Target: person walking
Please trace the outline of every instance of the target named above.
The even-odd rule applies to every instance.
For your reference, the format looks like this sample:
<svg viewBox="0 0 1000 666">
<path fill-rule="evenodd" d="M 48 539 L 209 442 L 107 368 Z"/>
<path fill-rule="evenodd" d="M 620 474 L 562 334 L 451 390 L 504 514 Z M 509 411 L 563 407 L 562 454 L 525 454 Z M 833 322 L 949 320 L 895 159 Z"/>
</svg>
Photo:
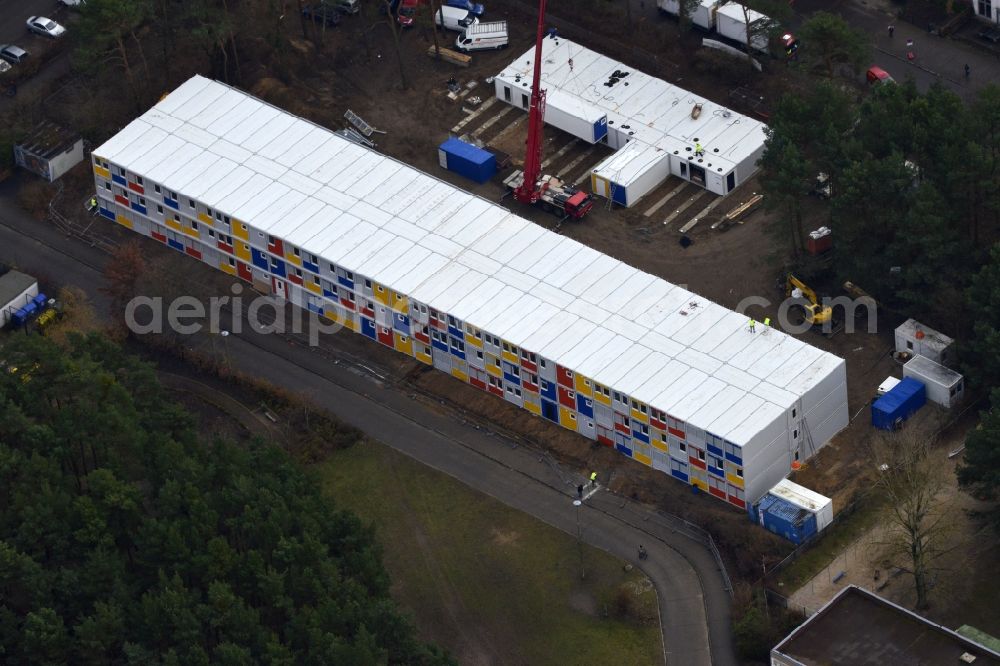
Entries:
<svg viewBox="0 0 1000 666">
<path fill-rule="evenodd" d="M 970 65 L 965 63 L 964 67 L 965 77 L 967 81 L 970 77 Z"/>
<path fill-rule="evenodd" d="M 643 545 L 640 544 L 639 547 L 638 552 L 638 556 L 640 560 L 644 560 L 647 558 L 648 554 Z"/>
<path fill-rule="evenodd" d="M 591 473 L 590 477 L 590 481 L 592 486 L 596 486 L 597 484 L 597 476 L 598 476 L 596 471 L 595 471 Z"/>
<path fill-rule="evenodd" d="M 749 323 L 749 332 L 754 333 L 755 333 L 756 322 L 755 319 L 750 318 Z"/>
<path fill-rule="evenodd" d="M 893 24 L 889 24 L 887 28 L 888 34 L 891 40 L 892 37 L 893 38 L 895 28 Z"/>
</svg>

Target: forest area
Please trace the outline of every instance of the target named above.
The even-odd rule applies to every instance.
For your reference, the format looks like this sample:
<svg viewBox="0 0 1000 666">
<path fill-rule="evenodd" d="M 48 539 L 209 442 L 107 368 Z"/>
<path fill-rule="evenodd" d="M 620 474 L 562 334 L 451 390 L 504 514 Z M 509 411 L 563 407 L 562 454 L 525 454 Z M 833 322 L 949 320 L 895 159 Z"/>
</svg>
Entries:
<svg viewBox="0 0 1000 666">
<path fill-rule="evenodd" d="M 819 83 L 804 94 L 783 97 L 772 118 L 760 177 L 771 207 L 783 220 L 773 226 L 776 246 L 785 248 L 795 267 L 808 277 L 810 269 L 840 283 L 849 280 L 875 297 L 883 313 L 915 318 L 958 339 L 961 369 L 974 393 L 981 398 L 981 425 L 968 436 L 964 465 L 959 466 L 959 483 L 981 500 L 1000 498 L 1000 87 L 987 85 L 969 105 L 939 85 L 922 94 L 912 82 L 875 86 L 858 104 L 847 90 L 832 81 Z M 830 269 L 814 266 L 804 254 L 806 205 L 819 173 L 827 174 L 832 185 L 826 221 L 837 235 Z M 994 520 L 1000 521 L 1000 511 L 993 511 Z"/>
<path fill-rule="evenodd" d="M 207 442 L 196 430 L 195 418 L 171 401 L 150 367 L 100 335 L 71 335 L 65 348 L 38 336 L 17 337 L 5 344 L 0 379 L 0 607 L 0 661 L 6 664 L 454 664 L 441 649 L 416 640 L 413 627 L 389 598 L 389 582 L 372 528 L 334 505 L 294 460 L 274 445 L 257 439 L 245 447 L 218 438 Z"/>
</svg>

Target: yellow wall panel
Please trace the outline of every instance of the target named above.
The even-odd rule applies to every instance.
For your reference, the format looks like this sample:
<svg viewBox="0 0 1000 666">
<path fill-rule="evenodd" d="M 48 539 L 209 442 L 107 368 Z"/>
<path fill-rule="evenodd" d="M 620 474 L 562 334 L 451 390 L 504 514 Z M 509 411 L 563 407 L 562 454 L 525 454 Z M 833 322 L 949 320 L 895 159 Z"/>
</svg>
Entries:
<svg viewBox="0 0 1000 666">
<path fill-rule="evenodd" d="M 650 457 L 638 452 L 633 452 L 633 459 L 644 464 L 644 465 L 651 466 L 651 461 Z"/>
<path fill-rule="evenodd" d="M 213 221 L 211 217 L 204 213 L 198 213 L 197 218 L 200 221 L 206 224 L 211 226 L 213 225 Z"/>
<path fill-rule="evenodd" d="M 111 175 L 109 170 L 99 166 L 94 166 L 94 173 L 97 175 L 109 180 L 111 179 Z"/>
<path fill-rule="evenodd" d="M 227 261 L 223 260 L 219 265 L 219 268 L 224 272 L 231 275 L 236 275 L 237 272 L 235 267 L 229 265 Z"/>
<path fill-rule="evenodd" d="M 733 485 L 740 488 L 744 488 L 744 479 L 732 474 L 727 473 L 726 476 L 727 481 Z"/>
<path fill-rule="evenodd" d="M 690 481 L 691 485 L 696 486 L 700 489 L 706 492 L 708 491 L 708 486 L 707 481 L 697 478 L 691 477 Z"/>
<path fill-rule="evenodd" d="M 537 415 L 541 415 L 541 409 L 540 405 L 528 402 L 524 402 L 523 405 L 525 409 L 532 413 Z"/>
<path fill-rule="evenodd" d="M 576 391 L 588 397 L 593 397 L 593 383 L 587 378 L 581 375 L 575 374 L 574 383 Z"/>
<path fill-rule="evenodd" d="M 171 218 L 165 218 L 164 222 L 166 226 L 178 232 L 182 231 L 181 225 L 175 220 Z M 247 258 L 249 261 L 249 256 Z"/>
<path fill-rule="evenodd" d="M 245 240 L 249 240 L 249 232 L 248 228 L 244 229 L 245 225 L 234 219 L 231 222 L 231 228 L 232 234 L 235 238 L 239 238 Z"/>
<path fill-rule="evenodd" d="M 563 427 L 576 430 L 577 423 L 574 410 L 561 406 L 559 406 L 559 422 Z"/>
<path fill-rule="evenodd" d="M 132 221 L 122 214 L 117 214 L 116 221 L 123 226 L 132 229 L 133 225 Z"/>
<path fill-rule="evenodd" d="M 245 262 L 251 262 L 251 254 L 250 249 L 248 244 L 244 243 L 236 243 L 234 246 L 234 252 L 237 257 Z"/>
<path fill-rule="evenodd" d="M 465 382 L 468 382 L 468 374 L 457 368 L 453 368 L 450 373 L 457 378 L 458 378 Z"/>
<path fill-rule="evenodd" d="M 394 347 L 396 351 L 412 356 L 413 354 L 413 345 L 412 338 L 403 335 L 399 333 L 394 333 Z"/>
</svg>

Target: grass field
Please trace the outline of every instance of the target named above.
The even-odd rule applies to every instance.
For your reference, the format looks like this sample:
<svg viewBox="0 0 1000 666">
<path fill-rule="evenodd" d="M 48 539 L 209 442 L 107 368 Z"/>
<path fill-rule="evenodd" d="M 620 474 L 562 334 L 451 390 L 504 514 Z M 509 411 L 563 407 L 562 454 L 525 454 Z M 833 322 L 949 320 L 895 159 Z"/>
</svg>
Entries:
<svg viewBox="0 0 1000 666">
<path fill-rule="evenodd" d="M 328 493 L 340 507 L 353 509 L 364 521 L 374 523 L 385 550 L 385 563 L 393 579 L 393 596 L 413 617 L 422 638 L 444 646 L 463 664 L 509 664 L 594 663 L 650 664 L 663 662 L 655 594 L 647 578 L 635 571 L 625 573 L 622 562 L 594 548 L 583 547 L 585 578 L 581 581 L 581 559 L 575 538 L 475 491 L 382 445 L 367 443 L 335 452 L 314 468 Z"/>
</svg>

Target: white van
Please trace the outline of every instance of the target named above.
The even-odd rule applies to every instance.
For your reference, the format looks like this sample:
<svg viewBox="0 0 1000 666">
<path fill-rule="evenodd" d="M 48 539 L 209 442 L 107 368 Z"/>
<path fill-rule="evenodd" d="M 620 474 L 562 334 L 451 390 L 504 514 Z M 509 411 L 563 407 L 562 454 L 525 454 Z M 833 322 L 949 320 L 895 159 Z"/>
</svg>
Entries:
<svg viewBox="0 0 1000 666">
<path fill-rule="evenodd" d="M 507 24 L 505 20 L 495 22 L 479 23 L 469 26 L 457 37 L 455 43 L 457 50 L 465 52 L 476 50 L 495 49 L 505 48 L 509 44 Z"/>
<path fill-rule="evenodd" d="M 445 6 L 441 6 L 434 14 L 435 24 L 441 27 L 442 23 L 442 13 L 444 21 L 443 27 L 450 30 L 463 31 L 467 28 L 478 23 L 478 19 L 473 16 L 468 10 Z"/>
</svg>

